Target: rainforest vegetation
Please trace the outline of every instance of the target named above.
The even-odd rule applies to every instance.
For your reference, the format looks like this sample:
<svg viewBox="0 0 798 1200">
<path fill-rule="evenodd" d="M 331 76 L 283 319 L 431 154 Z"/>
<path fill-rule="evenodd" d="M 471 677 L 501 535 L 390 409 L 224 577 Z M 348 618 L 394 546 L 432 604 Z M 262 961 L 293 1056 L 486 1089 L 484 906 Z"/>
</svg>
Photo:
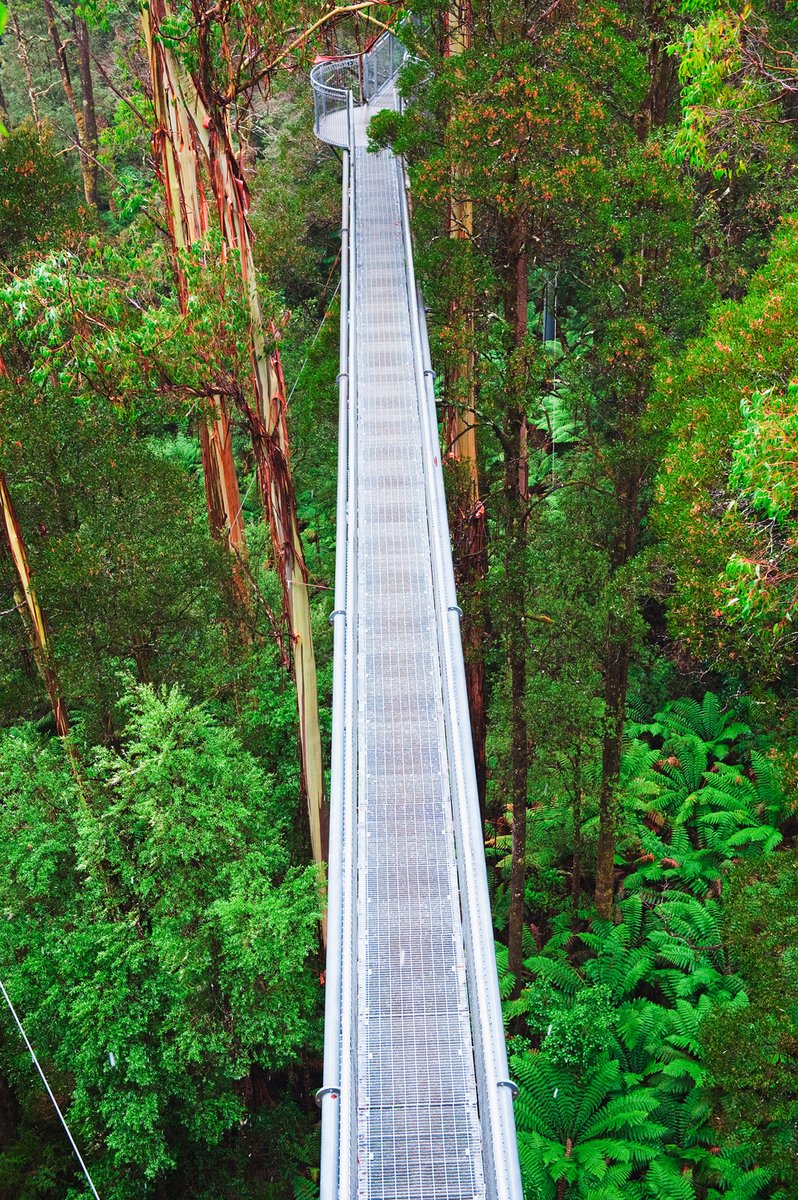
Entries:
<svg viewBox="0 0 798 1200">
<path fill-rule="evenodd" d="M 312 1200 L 318 1193 L 324 959 L 321 928 L 329 750 L 336 494 L 340 157 L 315 139 L 308 69 L 315 55 L 357 50 L 387 23 L 409 50 L 401 78 L 404 109 L 372 120 L 371 141 L 406 156 L 417 266 L 428 307 L 475 750 L 524 1184 L 528 1200 L 798 1200 L 798 15 L 787 0 L 435 0 L 330 6 L 295 0 L 13 0 L 0 22 L 0 973 L 104 1200 Z M 77 1200 L 90 1192 L 10 1014 L 0 1006 L 0 1200 Z"/>
</svg>

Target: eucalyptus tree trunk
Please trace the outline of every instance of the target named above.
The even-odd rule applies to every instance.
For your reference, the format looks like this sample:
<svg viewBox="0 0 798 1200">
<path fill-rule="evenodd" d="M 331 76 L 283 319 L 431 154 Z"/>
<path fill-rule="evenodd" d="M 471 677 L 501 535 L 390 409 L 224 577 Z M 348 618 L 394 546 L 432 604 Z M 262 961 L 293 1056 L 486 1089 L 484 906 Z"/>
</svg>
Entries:
<svg viewBox="0 0 798 1200">
<path fill-rule="evenodd" d="M 446 459 L 454 466 L 454 493 L 451 504 L 453 548 L 458 589 L 466 599 L 462 631 L 463 635 L 466 681 L 480 805 L 484 815 L 486 786 L 486 735 L 484 647 L 485 627 L 482 585 L 487 573 L 487 551 L 485 511 L 480 496 L 477 442 L 473 296 L 466 293 L 462 300 L 452 300 L 449 312 L 449 327 L 455 332 L 454 347 L 445 371 L 444 388 L 445 401 L 444 430 Z M 452 56 L 468 51 L 473 46 L 473 14 L 470 0 L 454 0 L 446 16 L 446 54 Z M 456 241 L 471 241 L 473 234 L 473 202 L 463 194 L 457 170 L 453 172 L 449 212 L 449 236 Z"/>
<path fill-rule="evenodd" d="M 153 136 L 153 149 L 166 196 L 167 220 L 175 252 L 175 269 L 182 312 L 187 312 L 188 289 L 180 253 L 203 238 L 209 229 L 208 209 L 194 134 L 184 108 L 176 100 L 176 83 L 172 76 L 171 60 L 160 41 L 153 36 L 153 15 L 158 19 L 158 0 L 140 11 L 153 82 L 153 98 L 157 124 Z M 245 611 L 250 607 L 250 597 L 242 567 L 246 560 L 246 543 L 239 486 L 232 448 L 230 417 L 223 397 L 214 394 L 211 398 L 211 410 L 202 417 L 199 435 L 208 516 L 212 535 L 219 541 L 225 540 L 232 555 L 232 575 L 237 599 Z"/>
<path fill-rule="evenodd" d="M 12 11 L 10 15 L 10 22 L 12 26 L 17 44 L 18 56 L 22 65 L 26 81 L 27 89 L 31 106 L 31 110 L 37 129 L 41 129 L 41 122 L 38 104 L 38 93 L 34 85 L 29 55 L 27 49 L 27 44 L 20 27 L 16 12 Z"/>
<path fill-rule="evenodd" d="M 519 361 L 511 364 L 510 405 L 507 417 L 507 437 L 504 450 L 505 551 L 507 584 L 505 600 L 506 648 L 510 679 L 511 791 L 513 814 L 510 895 L 508 926 L 508 965 L 515 978 L 515 994 L 519 993 L 522 985 L 523 937 L 525 908 L 529 737 L 526 717 L 527 649 L 525 589 L 529 493 L 528 424 L 522 401 L 523 392 L 521 363 L 527 332 L 528 278 L 527 232 L 525 220 L 517 218 L 508 229 L 508 273 L 505 306 L 506 317 L 513 331 L 514 355 Z"/>
<path fill-rule="evenodd" d="M 203 118 L 195 126 L 208 156 L 212 182 L 226 243 L 237 252 L 249 314 L 255 405 L 246 405 L 246 416 L 256 457 L 261 495 L 270 530 L 275 563 L 282 585 L 284 614 L 290 631 L 297 696 L 303 777 L 307 799 L 313 860 L 321 864 L 326 858 L 327 825 L 316 674 L 307 573 L 291 476 L 285 385 L 277 352 L 269 347 L 275 331 L 266 327 L 258 292 L 251 231 L 248 220 L 248 194 L 231 142 L 228 123 L 217 113 L 207 121 Z"/>
<path fill-rule="evenodd" d="M 90 173 L 92 192 L 96 206 L 98 193 L 98 133 L 88 25 L 83 16 L 76 11 L 73 15 L 73 27 L 79 76 L 81 88 L 81 108 L 83 123 L 84 153 L 86 157 L 86 170 Z"/>
<path fill-rule="evenodd" d="M 315 663 L 307 573 L 291 476 L 284 379 L 273 340 L 275 331 L 265 321 L 259 297 L 248 214 L 249 196 L 233 146 L 228 114 L 221 110 L 211 88 L 201 97 L 195 83 L 164 44 L 158 41 L 159 25 L 167 11 L 163 0 L 153 0 L 149 7 L 150 41 L 157 42 L 164 82 L 168 81 L 170 105 L 190 127 L 192 143 L 204 153 L 225 244 L 237 255 L 248 312 L 254 405 L 240 393 L 238 402 L 246 419 L 252 442 L 264 512 L 269 526 L 275 564 L 282 586 L 284 616 L 290 632 L 297 698 L 302 776 L 307 802 L 313 860 L 321 864 L 326 856 L 327 823 Z M 206 82 L 212 75 L 207 40 L 200 35 L 198 78 Z M 182 159 L 175 159 L 175 170 L 182 170 Z"/>
<path fill-rule="evenodd" d="M 36 593 L 29 565 L 22 532 L 4 474 L 0 473 L 0 509 L 4 539 L 16 572 L 18 584 L 14 591 L 14 598 L 22 619 L 36 666 L 46 688 L 57 732 L 62 738 L 66 738 L 70 729 L 67 710 L 52 652 L 47 624 Z"/>
<path fill-rule="evenodd" d="M 602 743 L 602 772 L 599 802 L 599 828 L 594 899 L 598 915 L 608 920 L 612 914 L 614 899 L 614 872 L 620 771 L 632 638 L 628 621 L 620 614 L 611 613 L 608 619 L 604 667 L 604 729 Z M 615 485 L 618 508 L 617 526 L 611 550 L 611 567 L 614 575 L 628 564 L 637 550 L 642 514 L 640 501 L 641 489 L 641 475 L 633 466 L 621 471 Z"/>
<path fill-rule="evenodd" d="M 51 0 L 43 0 L 44 9 L 64 92 L 74 120 L 84 193 L 87 204 L 96 208 L 97 204 L 97 166 L 89 148 L 82 104 L 78 103 L 70 71 L 66 50 L 58 28 L 56 12 Z"/>
</svg>

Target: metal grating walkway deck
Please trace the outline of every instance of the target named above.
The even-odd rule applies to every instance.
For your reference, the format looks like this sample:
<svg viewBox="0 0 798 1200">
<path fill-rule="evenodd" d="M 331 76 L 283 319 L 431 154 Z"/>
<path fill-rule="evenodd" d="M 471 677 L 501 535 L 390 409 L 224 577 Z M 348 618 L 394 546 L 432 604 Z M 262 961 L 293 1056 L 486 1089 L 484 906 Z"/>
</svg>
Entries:
<svg viewBox="0 0 798 1200">
<path fill-rule="evenodd" d="M 401 58 L 386 34 L 361 61 L 322 62 L 315 82 L 317 134 L 345 148 L 337 550 L 324 1086 L 318 1095 L 322 1109 L 321 1200 L 522 1200 L 485 869 L 425 318 L 415 282 L 402 164 L 390 152 L 368 153 L 366 129 L 374 110 L 396 105 L 391 76 Z M 350 88 L 360 86 L 371 101 L 355 108 Z"/>
<path fill-rule="evenodd" d="M 356 201 L 354 322 L 358 331 L 356 409 L 357 440 L 358 850 L 358 1195 L 369 1200 L 404 1200 L 484 1196 L 481 1143 L 466 983 L 445 730 L 422 449 L 421 415 L 424 399 L 417 394 L 400 204 L 398 165 L 389 151 L 376 155 L 359 146 L 352 157 Z"/>
</svg>

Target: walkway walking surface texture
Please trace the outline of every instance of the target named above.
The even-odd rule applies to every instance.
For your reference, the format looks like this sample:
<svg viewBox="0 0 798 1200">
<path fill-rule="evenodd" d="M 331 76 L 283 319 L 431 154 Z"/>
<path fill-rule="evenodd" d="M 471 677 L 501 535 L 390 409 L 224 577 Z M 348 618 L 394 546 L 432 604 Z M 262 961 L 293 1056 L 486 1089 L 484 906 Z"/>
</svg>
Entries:
<svg viewBox="0 0 798 1200">
<path fill-rule="evenodd" d="M 368 153 L 365 130 L 370 111 L 357 109 L 352 167 L 356 220 L 352 241 L 355 260 L 354 324 L 356 329 L 358 753 L 358 899 L 360 951 L 358 957 L 357 1134 L 358 1192 L 371 1200 L 484 1196 L 481 1142 L 467 994 L 432 570 L 432 554 L 422 453 L 426 398 L 419 395 L 414 364 L 411 316 L 400 203 L 401 165 L 390 152 Z"/>
<path fill-rule="evenodd" d="M 398 104 L 392 83 L 404 52 L 389 33 L 359 59 L 321 60 L 313 72 L 317 135 L 345 150 L 338 499 L 324 1084 L 318 1096 L 322 1109 L 321 1200 L 521 1200 L 522 1194 L 501 1011 L 442 473 L 426 326 L 415 283 L 403 164 L 388 151 L 369 153 L 367 127 L 374 112 Z M 373 98 L 355 105 L 352 90 Z"/>
</svg>

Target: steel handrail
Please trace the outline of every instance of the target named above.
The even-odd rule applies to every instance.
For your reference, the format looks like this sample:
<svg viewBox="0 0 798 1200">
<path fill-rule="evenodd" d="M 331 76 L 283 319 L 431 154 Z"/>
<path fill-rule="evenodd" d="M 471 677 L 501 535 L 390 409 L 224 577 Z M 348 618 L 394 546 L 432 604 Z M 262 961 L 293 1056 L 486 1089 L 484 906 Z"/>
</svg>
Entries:
<svg viewBox="0 0 798 1200">
<path fill-rule="evenodd" d="M 354 333 L 350 311 L 350 295 L 354 295 L 354 258 L 350 245 L 354 226 L 354 190 L 351 185 L 351 154 L 344 155 L 341 245 L 342 266 L 339 369 L 339 428 L 334 611 L 331 616 L 334 631 L 329 853 L 328 857 L 327 944 L 325 991 L 324 1061 L 323 1084 L 317 1096 L 322 1116 L 320 1200 L 337 1200 L 342 1157 L 341 1134 L 350 1130 L 351 1122 L 343 1120 L 343 1105 L 351 1103 L 351 1053 L 341 1053 L 348 1042 L 351 1049 L 354 1032 L 351 1009 L 346 1002 L 347 993 L 352 997 L 352 958 L 356 943 L 353 922 L 356 916 L 351 888 L 355 794 L 355 660 L 355 557 L 354 498 L 355 478 Z M 353 143 L 353 107 L 351 93 L 347 105 L 347 142 Z M 351 1160 L 351 1148 L 344 1147 L 346 1162 Z"/>
<path fill-rule="evenodd" d="M 323 81 L 343 63 L 357 64 L 358 96 L 367 92 L 373 76 L 375 96 L 389 80 L 366 70 L 363 54 L 315 64 L 311 74 L 316 100 L 316 130 L 327 111 L 326 100 L 340 104 L 343 129 L 338 140 L 319 134 L 345 149 L 342 218 L 342 266 L 339 440 L 334 623 L 333 708 L 328 889 L 328 934 L 323 1085 L 318 1095 L 322 1116 L 320 1200 L 351 1200 L 356 1180 L 357 1121 L 354 1066 L 357 1058 L 356 984 L 357 906 L 354 882 L 357 875 L 357 704 L 356 555 L 355 496 L 357 480 L 355 277 L 356 257 L 353 246 L 355 223 L 354 88 L 335 88 Z M 403 164 L 397 158 L 403 239 L 432 548 L 436 614 L 445 700 L 445 718 L 466 951 L 472 1026 L 484 1151 L 489 1167 L 491 1200 L 522 1200 L 522 1191 L 496 965 L 463 658 L 425 314 L 415 278 Z M 384 33 L 368 53 L 379 52 Z M 391 45 L 389 67 L 395 62 Z"/>
<path fill-rule="evenodd" d="M 444 682 L 443 689 L 457 855 L 466 949 L 472 1028 L 484 1149 L 494 1170 L 486 1181 L 495 1200 L 522 1200 L 523 1194 L 513 1110 L 513 1088 L 510 1084 L 497 970 L 495 961 L 493 925 L 487 879 L 457 597 L 446 504 L 431 361 L 424 306 L 416 283 L 403 161 L 397 158 L 407 283 L 422 434 L 425 484 L 431 533 L 436 616 Z"/>
<path fill-rule="evenodd" d="M 386 30 L 363 52 L 326 58 L 315 63 L 310 72 L 310 80 L 314 95 L 314 130 L 320 139 L 345 149 L 349 148 L 347 144 L 348 131 L 332 125 L 328 118 L 343 113 L 348 103 L 347 97 L 351 95 L 356 104 L 368 103 L 394 78 L 404 60 L 405 50 L 391 30 Z M 339 86 L 329 83 L 327 79 L 350 72 L 355 87 Z M 388 70 L 383 79 L 376 68 L 387 45 L 388 49 Z"/>
</svg>

